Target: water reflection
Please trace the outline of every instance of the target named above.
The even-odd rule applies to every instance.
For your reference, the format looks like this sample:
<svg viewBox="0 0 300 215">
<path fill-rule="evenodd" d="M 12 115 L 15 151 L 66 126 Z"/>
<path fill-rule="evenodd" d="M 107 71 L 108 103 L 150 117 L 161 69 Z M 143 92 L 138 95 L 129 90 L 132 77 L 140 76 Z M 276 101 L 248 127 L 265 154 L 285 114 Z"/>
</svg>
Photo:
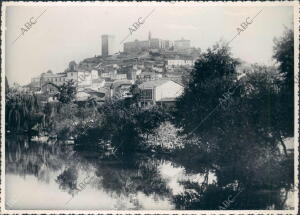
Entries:
<svg viewBox="0 0 300 215">
<path fill-rule="evenodd" d="M 197 166 L 190 168 L 166 158 L 157 158 L 141 155 L 106 160 L 100 159 L 100 155 L 95 152 L 75 152 L 72 146 L 49 143 L 30 142 L 26 137 L 18 136 L 8 137 L 6 139 L 6 209 L 69 209 L 86 210 L 113 209 L 117 210 L 136 209 L 219 209 L 223 202 L 237 193 L 239 189 L 234 184 L 224 187 L 219 186 L 216 174 L 211 170 Z M 291 209 L 293 196 L 284 190 L 264 190 L 250 191 L 244 190 L 239 195 L 226 209 L 281 209 L 286 208 Z"/>
</svg>

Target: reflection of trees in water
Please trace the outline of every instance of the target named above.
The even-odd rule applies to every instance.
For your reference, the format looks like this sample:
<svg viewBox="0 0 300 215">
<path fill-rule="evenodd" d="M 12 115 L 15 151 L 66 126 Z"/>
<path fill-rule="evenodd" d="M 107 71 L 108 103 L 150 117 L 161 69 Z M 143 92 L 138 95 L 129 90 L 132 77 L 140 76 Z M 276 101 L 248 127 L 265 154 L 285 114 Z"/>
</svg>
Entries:
<svg viewBox="0 0 300 215">
<path fill-rule="evenodd" d="M 57 171 L 61 169 L 66 162 L 64 159 L 67 153 L 69 153 L 68 150 L 62 148 L 55 144 L 50 144 L 35 142 L 30 141 L 27 136 L 15 135 L 13 136 L 6 136 L 6 144 L 5 148 L 6 152 L 6 172 L 25 176 L 26 175 L 34 175 L 40 180 L 44 181 L 49 182 L 49 175 L 50 171 Z"/>
<path fill-rule="evenodd" d="M 262 174 L 263 170 L 260 170 L 261 176 L 260 184 L 256 183 L 257 187 L 251 186 L 244 190 L 243 185 L 237 178 L 234 183 L 230 183 L 236 176 L 236 171 L 243 171 L 238 163 L 239 170 L 236 166 L 231 166 L 223 167 L 219 170 L 215 169 L 214 172 L 217 178 L 217 182 L 210 184 L 207 183 L 207 179 L 201 184 L 187 180 L 179 182 L 184 186 L 185 191 L 173 197 L 173 201 L 175 205 L 176 209 L 197 210 L 201 209 L 204 210 L 224 210 L 224 208 L 228 210 L 237 210 L 246 209 L 250 210 L 255 209 L 269 209 L 282 210 L 288 207 L 286 204 L 287 199 L 287 195 L 289 191 L 289 177 L 291 176 L 285 173 L 286 179 L 278 178 L 279 173 L 278 172 L 279 168 L 269 168 Z M 206 176 L 207 174 L 207 170 L 199 168 L 200 172 Z M 228 201 L 237 195 L 233 202 Z M 285 169 L 280 167 L 281 175 Z M 266 185 L 270 184 L 274 185 L 271 187 Z M 230 202 L 229 206 L 225 201 Z M 282 187 L 286 187 L 286 189 L 281 189 Z M 195 169 L 196 168 L 192 168 L 194 173 Z M 278 181 L 274 181 L 277 177 Z"/>
<path fill-rule="evenodd" d="M 73 196 L 77 188 L 77 184 L 78 172 L 76 168 L 68 168 L 62 172 L 57 178 L 56 181 L 59 185 L 59 188 L 66 191 Z"/>
<path fill-rule="evenodd" d="M 283 194 L 281 190 L 247 190 L 237 189 L 235 186 L 221 187 L 216 184 L 209 185 L 204 189 L 197 183 L 186 181 L 182 182 L 185 188 L 185 191 L 178 195 L 174 196 L 173 201 L 177 209 L 196 210 L 239 210 L 268 209 L 281 210 L 285 208 L 285 203 L 286 199 L 282 195 L 286 196 L 287 193 Z"/>
<path fill-rule="evenodd" d="M 14 135 L 16 136 L 6 136 L 6 172 L 24 176 L 27 175 L 33 175 L 38 178 L 38 180 L 49 182 L 50 178 L 50 172 L 60 171 L 64 168 L 66 168 L 56 179 L 60 189 L 64 190 L 73 195 L 77 187 L 78 171 L 79 169 L 83 169 L 87 170 L 89 164 L 79 153 L 75 153 L 70 147 L 57 144 L 53 144 L 36 142 L 32 142 L 25 136 Z"/>
<path fill-rule="evenodd" d="M 118 199 L 119 205 L 115 205 L 120 209 L 124 209 L 126 207 L 119 197 L 124 197 L 132 203 L 135 209 L 142 209 L 136 194 L 140 192 L 157 200 L 167 197 L 171 198 L 171 192 L 167 185 L 165 180 L 161 176 L 158 168 L 161 163 L 160 161 L 148 158 L 136 158 L 139 156 L 135 156 L 135 158 L 131 157 L 124 157 L 120 160 L 106 161 L 96 159 L 98 158 L 89 159 L 89 169 L 96 168 L 95 174 L 98 179 L 91 182 L 92 186 L 100 190 L 104 190 L 114 198 Z M 78 165 L 84 161 L 78 160 L 83 158 L 78 158 L 76 164 L 74 163 L 63 171 L 56 179 L 60 189 L 65 191 L 72 195 L 78 190 L 77 186 L 79 182 L 79 168 L 82 168 L 82 164 Z M 75 154 L 79 157 L 79 152 Z M 84 167 L 86 172 L 88 167 Z"/>
<path fill-rule="evenodd" d="M 191 156 L 187 158 L 180 155 L 171 160 L 184 166 L 188 173 L 205 173 L 207 168 L 212 169 L 217 178 L 217 182 L 214 186 L 210 185 L 201 188 L 198 183 L 192 184 L 189 182 L 184 182 L 186 191 L 174 197 L 174 202 L 177 209 L 218 209 L 222 202 L 227 199 L 229 195 L 232 195 L 242 188 L 247 188 L 239 196 L 238 200 L 231 204 L 228 209 L 264 209 L 269 208 L 280 209 L 284 209 L 288 207 L 286 204 L 288 191 L 291 189 L 294 179 L 293 166 L 294 164 L 292 156 L 286 157 L 282 156 L 278 156 L 277 151 L 262 150 L 248 145 L 242 147 L 251 149 L 251 153 L 245 153 L 239 152 L 240 159 L 235 159 L 237 152 L 231 153 L 230 150 L 226 151 L 220 156 L 222 159 L 213 162 L 209 162 L 208 167 L 200 160 L 194 159 Z M 235 188 L 228 188 L 235 183 Z M 191 151 L 188 152 L 192 155 Z"/>
<path fill-rule="evenodd" d="M 159 172 L 158 168 L 160 161 L 147 158 L 138 159 L 129 158 L 111 163 L 106 163 L 102 162 L 96 163 L 97 167 L 96 176 L 102 177 L 101 186 L 103 189 L 109 192 L 113 192 L 119 195 L 123 195 L 127 196 L 141 192 L 148 196 L 153 194 L 156 198 L 158 196 L 162 198 L 167 197 L 171 195 L 170 189 L 168 188 L 165 180 L 161 176 Z"/>
<path fill-rule="evenodd" d="M 52 146 L 43 144 L 35 143 L 30 142 L 25 136 L 18 136 L 10 137 L 6 136 L 6 172 L 11 173 L 15 173 L 21 175 L 32 175 L 36 176 L 40 180 L 49 181 L 48 173 L 47 169 L 50 168 L 54 170 L 58 170 L 61 166 L 59 162 L 56 157 L 53 157 L 49 150 L 56 150 Z"/>
<path fill-rule="evenodd" d="M 90 176 L 90 173 L 92 173 L 95 171 L 92 167 L 90 163 L 94 161 L 89 160 L 79 153 L 74 153 L 68 157 L 66 163 L 67 164 L 65 169 L 57 176 L 55 181 L 59 185 L 59 189 L 60 189 L 67 192 L 73 196 L 77 193 L 83 190 L 88 184 L 92 184 L 96 182 L 95 178 L 94 176 Z M 82 177 L 85 176 L 87 177 Z"/>
</svg>

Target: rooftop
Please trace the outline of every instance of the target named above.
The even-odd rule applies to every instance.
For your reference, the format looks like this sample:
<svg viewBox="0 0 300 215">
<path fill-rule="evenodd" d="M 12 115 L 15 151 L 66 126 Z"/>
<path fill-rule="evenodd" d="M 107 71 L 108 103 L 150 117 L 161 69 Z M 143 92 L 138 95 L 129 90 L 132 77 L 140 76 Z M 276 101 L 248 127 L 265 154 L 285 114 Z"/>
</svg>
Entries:
<svg viewBox="0 0 300 215">
<path fill-rule="evenodd" d="M 116 88 L 122 85 L 131 85 L 134 83 L 132 82 L 134 81 L 125 79 L 123 80 L 114 81 L 112 84 L 112 87 L 115 88 Z"/>
<path fill-rule="evenodd" d="M 163 79 L 159 79 L 161 80 L 157 80 L 149 81 L 145 82 L 139 85 L 139 88 L 151 88 L 159 86 L 168 82 L 172 80 Z"/>
<path fill-rule="evenodd" d="M 66 75 L 66 73 L 44 73 L 40 76 L 44 77 L 48 77 L 46 78 L 51 77 L 65 77 Z"/>
</svg>

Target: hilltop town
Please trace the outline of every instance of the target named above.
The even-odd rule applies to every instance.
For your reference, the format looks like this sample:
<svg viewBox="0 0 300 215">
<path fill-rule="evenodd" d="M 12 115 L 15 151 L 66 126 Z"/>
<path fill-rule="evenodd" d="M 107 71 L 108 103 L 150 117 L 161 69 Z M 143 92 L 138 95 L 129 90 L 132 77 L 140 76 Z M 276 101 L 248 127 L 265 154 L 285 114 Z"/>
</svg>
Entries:
<svg viewBox="0 0 300 215">
<path fill-rule="evenodd" d="M 3 214 L 22 213 L 45 210 L 68 211 L 124 211 L 129 214 L 150 210 L 156 212 L 173 210 L 180 211 L 247 211 L 285 211 L 290 214 L 297 214 L 297 191 L 298 186 L 296 160 L 299 138 L 295 135 L 298 103 L 297 91 L 298 77 L 297 62 L 294 55 L 299 48 L 295 42 L 296 38 L 295 11 L 299 10 L 299 4 L 250 4 L 228 5 L 224 3 L 210 5 L 184 1 L 171 3 L 161 2 L 96 2 L 85 4 L 80 2 L 41 5 L 9 3 L 3 10 L 4 14 L 3 67 L 2 110 L 2 174 L 4 193 L 2 206 Z M 16 30 L 22 20 L 29 16 L 32 30 L 17 37 Z M 39 11 L 41 15 L 35 18 Z"/>
<path fill-rule="evenodd" d="M 130 88 L 133 84 L 137 84 L 141 90 L 143 98 L 143 105 L 159 103 L 171 103 L 182 93 L 184 78 L 191 70 L 195 61 L 200 54 L 200 49 L 191 47 L 191 40 L 183 39 L 172 41 L 154 38 L 153 39 L 150 31 L 147 40 L 143 41 L 136 40 L 131 42 L 124 42 L 124 52 L 116 52 L 116 46 L 115 37 L 111 35 L 102 35 L 102 55 L 87 58 L 78 63 L 74 61 L 70 62 L 67 69 L 63 72 L 55 73 L 50 70 L 41 74 L 37 77 L 32 78 L 31 83 L 23 87 L 22 90 L 39 94 L 47 94 L 48 102 L 55 102 L 55 97 L 53 96 L 57 90 L 55 86 L 60 86 L 68 81 L 73 80 L 77 87 L 76 100 L 83 101 L 92 97 L 101 102 L 108 98 L 116 97 L 121 99 L 132 96 L 130 93 Z"/>
</svg>

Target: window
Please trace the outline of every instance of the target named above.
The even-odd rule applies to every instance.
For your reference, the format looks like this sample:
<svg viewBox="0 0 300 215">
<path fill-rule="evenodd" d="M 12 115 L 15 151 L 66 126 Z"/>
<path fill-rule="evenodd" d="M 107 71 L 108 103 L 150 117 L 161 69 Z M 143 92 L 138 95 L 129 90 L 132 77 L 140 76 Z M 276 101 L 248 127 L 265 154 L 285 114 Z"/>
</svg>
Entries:
<svg viewBox="0 0 300 215">
<path fill-rule="evenodd" d="M 141 93 L 142 99 L 152 100 L 153 96 L 152 95 L 152 89 L 144 89 L 144 91 L 143 89 Z"/>
</svg>

